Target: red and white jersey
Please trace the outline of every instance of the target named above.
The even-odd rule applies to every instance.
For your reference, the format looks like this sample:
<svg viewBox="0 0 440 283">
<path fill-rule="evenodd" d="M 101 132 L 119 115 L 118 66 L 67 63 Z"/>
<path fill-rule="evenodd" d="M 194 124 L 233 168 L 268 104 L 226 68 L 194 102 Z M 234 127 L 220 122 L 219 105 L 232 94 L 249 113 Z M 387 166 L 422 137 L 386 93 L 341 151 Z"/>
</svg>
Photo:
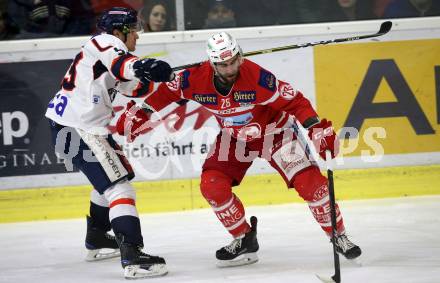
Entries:
<svg viewBox="0 0 440 283">
<path fill-rule="evenodd" d="M 107 126 L 113 117 L 112 102 L 116 93 L 122 93 L 128 96 L 138 96 L 149 91 L 149 86 L 143 86 L 135 76 L 132 65 L 138 58 L 129 53 L 124 43 L 117 37 L 107 34 L 102 34 L 92 38 L 84 45 L 76 56 L 61 83 L 61 88 L 50 103 L 45 115 L 59 124 L 76 128 L 95 134 L 108 134 Z"/>
<path fill-rule="evenodd" d="M 300 91 L 294 89 L 289 83 L 279 80 L 270 72 L 251 61 L 244 59 L 238 77 L 228 94 L 224 96 L 217 92 L 214 86 L 214 71 L 208 61 L 197 67 L 186 69 L 178 75 L 174 81 L 161 84 L 158 89 L 145 99 L 145 103 L 158 112 L 169 104 L 184 99 L 193 100 L 202 105 L 214 115 L 222 128 L 227 128 L 236 139 L 249 140 L 279 131 L 286 127 L 289 122 L 289 114 L 294 116 L 302 123 L 308 118 L 318 116 L 309 101 Z"/>
</svg>

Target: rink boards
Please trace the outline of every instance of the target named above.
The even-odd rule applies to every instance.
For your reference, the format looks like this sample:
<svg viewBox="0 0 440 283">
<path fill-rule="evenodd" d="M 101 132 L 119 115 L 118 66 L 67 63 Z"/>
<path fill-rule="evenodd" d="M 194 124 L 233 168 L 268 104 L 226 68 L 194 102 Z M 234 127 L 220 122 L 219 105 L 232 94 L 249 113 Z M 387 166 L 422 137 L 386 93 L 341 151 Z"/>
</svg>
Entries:
<svg viewBox="0 0 440 283">
<path fill-rule="evenodd" d="M 420 195 L 440 195 L 440 165 L 433 165 L 429 166 L 396 167 L 369 169 L 339 170 L 335 172 L 335 180 L 336 196 L 338 200 L 346 200 L 380 198 L 415 196 Z M 76 218 L 82 217 L 88 213 L 91 185 L 71 186 L 56 188 L 48 188 L 0 191 L 0 223 L 41 220 Z M 199 179 L 182 179 L 178 180 L 146 182 L 135 182 L 137 197 L 136 205 L 140 213 L 162 212 L 169 211 L 184 211 L 210 207 L 201 195 L 199 189 Z M 240 197 L 245 206 L 279 204 L 295 202 L 303 203 L 294 190 L 288 190 L 280 176 L 273 174 L 246 176 L 240 187 L 235 188 L 234 192 Z"/>
<path fill-rule="evenodd" d="M 332 120 L 341 138 L 347 134 L 340 129 L 355 129 L 342 145 L 342 153 L 337 160 L 337 197 L 341 199 L 355 199 L 430 194 L 440 194 L 440 137 L 440 19 L 418 19 L 396 20 L 392 30 L 388 35 L 369 41 L 306 48 L 251 57 L 251 59 L 276 74 L 278 78 L 289 82 L 311 100 L 322 117 L 327 117 Z M 56 90 L 68 64 L 87 37 L 4 42 L 0 47 L 0 73 L 8 83 L 0 87 L 0 222 L 5 222 L 78 217 L 86 214 L 90 187 L 85 177 L 79 172 L 66 173 L 62 161 L 55 157 L 50 143 L 47 122 L 43 117 L 46 104 Z M 198 185 L 201 165 L 218 128 L 214 119 L 195 102 L 184 106 L 166 108 L 162 114 L 168 118 L 181 117 L 170 124 L 162 124 L 132 144 L 126 144 L 122 138 L 117 137 L 137 174 L 138 207 L 141 212 L 184 210 L 207 207 L 200 195 Z M 375 33 L 381 21 L 232 29 L 231 33 L 237 36 L 244 51 L 344 37 L 350 34 Z M 213 31 L 204 31 L 142 34 L 136 54 L 157 57 L 168 61 L 174 66 L 204 60 L 204 41 Z M 288 192 L 281 180 L 265 162 L 258 160 L 250 169 L 243 185 L 237 191 L 247 205 L 254 205 L 300 201 L 295 192 Z M 112 127 L 128 99 L 120 95 L 114 102 L 116 115 Z"/>
</svg>

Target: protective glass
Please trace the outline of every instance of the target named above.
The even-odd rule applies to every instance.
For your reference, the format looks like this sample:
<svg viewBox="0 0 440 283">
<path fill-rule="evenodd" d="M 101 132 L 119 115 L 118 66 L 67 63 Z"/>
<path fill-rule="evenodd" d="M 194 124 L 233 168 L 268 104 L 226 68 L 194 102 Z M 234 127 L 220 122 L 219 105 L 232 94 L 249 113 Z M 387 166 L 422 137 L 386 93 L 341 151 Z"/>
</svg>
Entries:
<svg viewBox="0 0 440 283">
<path fill-rule="evenodd" d="M 124 28 L 123 32 L 125 33 L 129 33 L 133 31 L 134 31 L 140 34 L 144 32 L 142 24 L 140 21 L 136 21 L 138 22 L 134 23 L 124 26 Z"/>
</svg>

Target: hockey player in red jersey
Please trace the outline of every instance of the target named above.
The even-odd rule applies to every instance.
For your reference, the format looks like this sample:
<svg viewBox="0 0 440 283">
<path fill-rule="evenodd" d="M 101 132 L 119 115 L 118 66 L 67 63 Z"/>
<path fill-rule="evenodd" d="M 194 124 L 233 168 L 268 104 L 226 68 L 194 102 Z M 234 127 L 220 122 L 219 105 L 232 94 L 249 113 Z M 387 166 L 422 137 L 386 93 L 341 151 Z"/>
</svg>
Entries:
<svg viewBox="0 0 440 283">
<path fill-rule="evenodd" d="M 174 81 L 160 84 L 157 90 L 147 97 L 143 106 L 147 111 L 142 110 L 132 102 L 128 104 L 125 113 L 121 115 L 117 123 L 118 132 L 133 139 L 140 134 L 152 111 L 159 111 L 171 103 L 184 99 L 198 102 L 213 114 L 221 126 L 221 130 L 203 166 L 200 189 L 202 194 L 209 203 L 220 221 L 235 240 L 215 253 L 219 266 L 234 266 L 253 263 L 258 260 L 257 253 L 259 247 L 256 236 L 257 217 L 250 217 L 250 224 L 246 221 L 244 208 L 239 198 L 232 191 L 232 187 L 239 185 L 255 157 L 261 157 L 269 161 L 270 165 L 278 171 L 289 188 L 294 188 L 307 203 L 315 219 L 328 236 L 332 236 L 329 195 L 327 180 L 320 172 L 315 160 L 304 151 L 292 130 L 292 126 L 295 118 L 307 129 L 319 155 L 325 159 L 325 151 L 329 150 L 334 158 L 338 150 L 337 139 L 331 122 L 324 119 L 320 119 L 308 100 L 288 83 L 277 79 L 274 74 L 249 60 L 243 58 L 239 46 L 234 38 L 227 33 L 221 32 L 209 38 L 207 45 L 208 60 L 199 66 L 187 69 L 180 73 Z M 348 259 L 359 257 L 361 249 L 346 237 L 341 212 L 336 204 L 337 226 L 337 250 Z"/>
<path fill-rule="evenodd" d="M 87 219 L 87 232 L 85 242 L 88 252 L 87 261 L 93 261 L 120 255 L 125 278 L 130 279 L 165 275 L 167 272 L 165 260 L 161 257 L 148 255 L 142 252 L 143 240 L 136 204 L 136 192 L 129 182 L 134 177 L 134 173 L 128 161 L 108 130 L 108 126 L 113 116 L 112 102 L 117 92 L 132 97 L 136 97 L 143 93 L 153 85 L 152 81 L 159 82 L 169 81 L 174 75 L 168 63 L 153 59 L 140 59 L 130 53 L 135 50 L 138 33 L 138 20 L 136 11 L 128 8 L 115 7 L 105 12 L 98 20 L 97 27 L 101 33 L 94 36 L 86 42 L 73 61 L 62 81 L 61 88 L 49 104 L 46 115 L 49 119 L 52 132 L 52 139 L 56 152 L 68 163 L 85 174 L 95 189 L 91 192 L 90 215 Z M 113 254 L 104 251 L 109 248 L 114 250 Z M 116 236 L 106 233 L 112 229 Z"/>
</svg>

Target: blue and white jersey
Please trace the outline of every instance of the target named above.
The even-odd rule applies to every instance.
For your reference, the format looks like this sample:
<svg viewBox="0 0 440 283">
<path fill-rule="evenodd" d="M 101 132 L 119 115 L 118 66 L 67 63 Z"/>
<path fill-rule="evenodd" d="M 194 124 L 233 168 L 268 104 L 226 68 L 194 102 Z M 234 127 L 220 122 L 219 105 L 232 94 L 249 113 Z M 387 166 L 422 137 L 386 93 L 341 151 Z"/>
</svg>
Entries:
<svg viewBox="0 0 440 283">
<path fill-rule="evenodd" d="M 117 37 L 107 34 L 102 34 L 91 38 L 81 49 L 74 59 L 61 83 L 61 88 L 50 102 L 45 115 L 60 125 L 78 128 L 93 134 L 105 135 L 109 133 L 107 127 L 113 116 L 112 102 L 116 93 L 121 93 L 127 96 L 136 97 L 146 92 L 149 86 L 145 86 L 134 76 L 133 63 L 139 58 L 129 53 L 124 43 Z"/>
</svg>

